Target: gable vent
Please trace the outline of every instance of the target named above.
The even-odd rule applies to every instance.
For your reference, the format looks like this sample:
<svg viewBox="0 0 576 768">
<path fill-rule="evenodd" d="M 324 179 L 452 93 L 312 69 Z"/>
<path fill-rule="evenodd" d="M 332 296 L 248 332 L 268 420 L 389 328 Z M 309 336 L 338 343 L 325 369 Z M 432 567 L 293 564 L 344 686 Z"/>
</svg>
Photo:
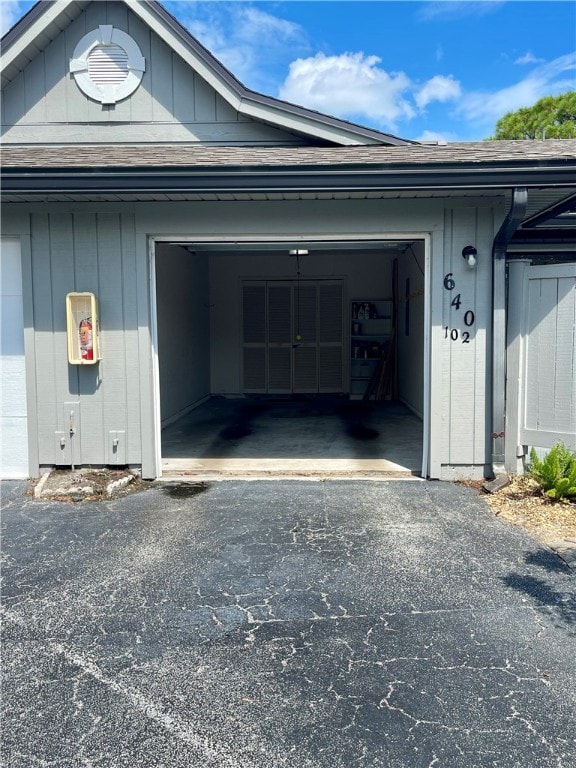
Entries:
<svg viewBox="0 0 576 768">
<path fill-rule="evenodd" d="M 128 54 L 124 49 L 116 45 L 99 45 L 94 47 L 90 53 L 87 61 L 89 76 L 93 83 L 97 85 L 112 85 L 122 83 L 127 77 L 129 73 L 128 60 Z"/>
</svg>

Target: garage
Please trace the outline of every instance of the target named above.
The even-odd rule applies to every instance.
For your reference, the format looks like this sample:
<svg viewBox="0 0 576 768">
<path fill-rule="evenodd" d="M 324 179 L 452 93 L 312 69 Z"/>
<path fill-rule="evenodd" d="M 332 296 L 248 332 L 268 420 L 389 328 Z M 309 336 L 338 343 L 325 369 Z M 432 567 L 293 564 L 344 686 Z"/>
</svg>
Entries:
<svg viewBox="0 0 576 768">
<path fill-rule="evenodd" d="M 364 476 L 419 475 L 423 473 L 424 361 L 424 296 L 425 240 L 412 237 L 391 240 L 242 243 L 155 242 L 155 293 L 157 354 L 157 401 L 163 477 L 183 473 L 201 476 Z"/>
<path fill-rule="evenodd" d="M 20 239 L 11 237 L 2 237 L 0 252 L 0 306 L 1 310 L 0 327 L 0 374 L 2 382 L 2 389 L 0 421 L 1 479 L 15 479 L 29 477 L 26 383 L 24 345 L 23 302 Z"/>
<path fill-rule="evenodd" d="M 506 387 L 507 250 L 516 231 L 553 210 L 554 219 L 567 214 L 574 191 L 574 141 L 419 143 L 249 90 L 157 3 L 62 3 L 38 3 L 3 39 L 3 235 L 22 243 L 25 270 L 20 280 L 15 241 L 9 244 L 2 354 L 6 381 L 2 419 L 6 472 L 38 474 L 55 466 L 129 466 L 150 480 L 176 473 L 211 477 L 271 475 L 420 476 L 443 480 L 480 479 L 517 467 L 522 432 L 510 423 Z M 79 323 L 69 322 L 68 307 L 77 294 L 89 295 L 95 345 L 89 358 L 69 353 L 83 343 Z M 122 72 L 100 67 L 101 48 L 113 45 Z M 22 304 L 26 320 L 26 375 L 24 371 Z"/>
</svg>

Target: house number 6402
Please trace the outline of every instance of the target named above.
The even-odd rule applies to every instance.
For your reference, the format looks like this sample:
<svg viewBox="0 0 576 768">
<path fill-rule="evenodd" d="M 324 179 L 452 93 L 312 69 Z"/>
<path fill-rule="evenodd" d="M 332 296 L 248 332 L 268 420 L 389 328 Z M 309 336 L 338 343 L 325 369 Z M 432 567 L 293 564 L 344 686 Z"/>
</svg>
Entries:
<svg viewBox="0 0 576 768">
<path fill-rule="evenodd" d="M 460 339 L 462 343 L 470 343 L 470 332 L 444 326 L 445 335 L 444 338 L 453 341 L 457 341 Z M 463 320 L 465 326 L 469 328 L 473 326 L 475 322 L 475 314 L 470 308 L 464 312 Z M 444 288 L 448 291 L 452 291 L 456 287 L 456 283 L 453 277 L 453 273 L 447 273 L 444 278 Z M 462 304 L 460 292 L 451 300 L 451 305 L 458 312 Z"/>
</svg>

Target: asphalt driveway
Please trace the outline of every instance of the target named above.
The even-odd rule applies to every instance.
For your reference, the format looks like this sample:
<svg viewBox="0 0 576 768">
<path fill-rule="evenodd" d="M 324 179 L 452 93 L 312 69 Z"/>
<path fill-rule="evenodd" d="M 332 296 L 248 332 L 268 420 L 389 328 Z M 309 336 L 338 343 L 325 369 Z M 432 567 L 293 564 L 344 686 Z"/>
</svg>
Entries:
<svg viewBox="0 0 576 768">
<path fill-rule="evenodd" d="M 345 768 L 536 767 L 576 765 L 576 582 L 573 570 L 521 531 L 497 520 L 473 491 L 451 484 L 415 482 L 224 482 L 186 489 L 158 487 L 111 502 L 68 504 L 40 501 L 23 495 L 23 483 L 3 483 L 3 724 L 2 759 L 7 768 L 42 766 L 106 768 Z"/>
</svg>

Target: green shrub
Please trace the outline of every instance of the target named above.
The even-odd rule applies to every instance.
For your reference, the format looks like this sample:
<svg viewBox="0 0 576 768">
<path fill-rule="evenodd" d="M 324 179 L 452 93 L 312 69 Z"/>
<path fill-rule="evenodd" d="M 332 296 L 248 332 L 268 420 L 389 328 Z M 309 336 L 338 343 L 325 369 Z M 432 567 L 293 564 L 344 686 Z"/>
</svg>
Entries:
<svg viewBox="0 0 576 768">
<path fill-rule="evenodd" d="M 559 500 L 568 497 L 576 497 L 576 455 L 559 442 L 548 452 L 542 460 L 539 459 L 534 448 L 531 450 L 528 471 L 533 479 L 538 482 L 548 497 L 555 500 Z"/>
</svg>

